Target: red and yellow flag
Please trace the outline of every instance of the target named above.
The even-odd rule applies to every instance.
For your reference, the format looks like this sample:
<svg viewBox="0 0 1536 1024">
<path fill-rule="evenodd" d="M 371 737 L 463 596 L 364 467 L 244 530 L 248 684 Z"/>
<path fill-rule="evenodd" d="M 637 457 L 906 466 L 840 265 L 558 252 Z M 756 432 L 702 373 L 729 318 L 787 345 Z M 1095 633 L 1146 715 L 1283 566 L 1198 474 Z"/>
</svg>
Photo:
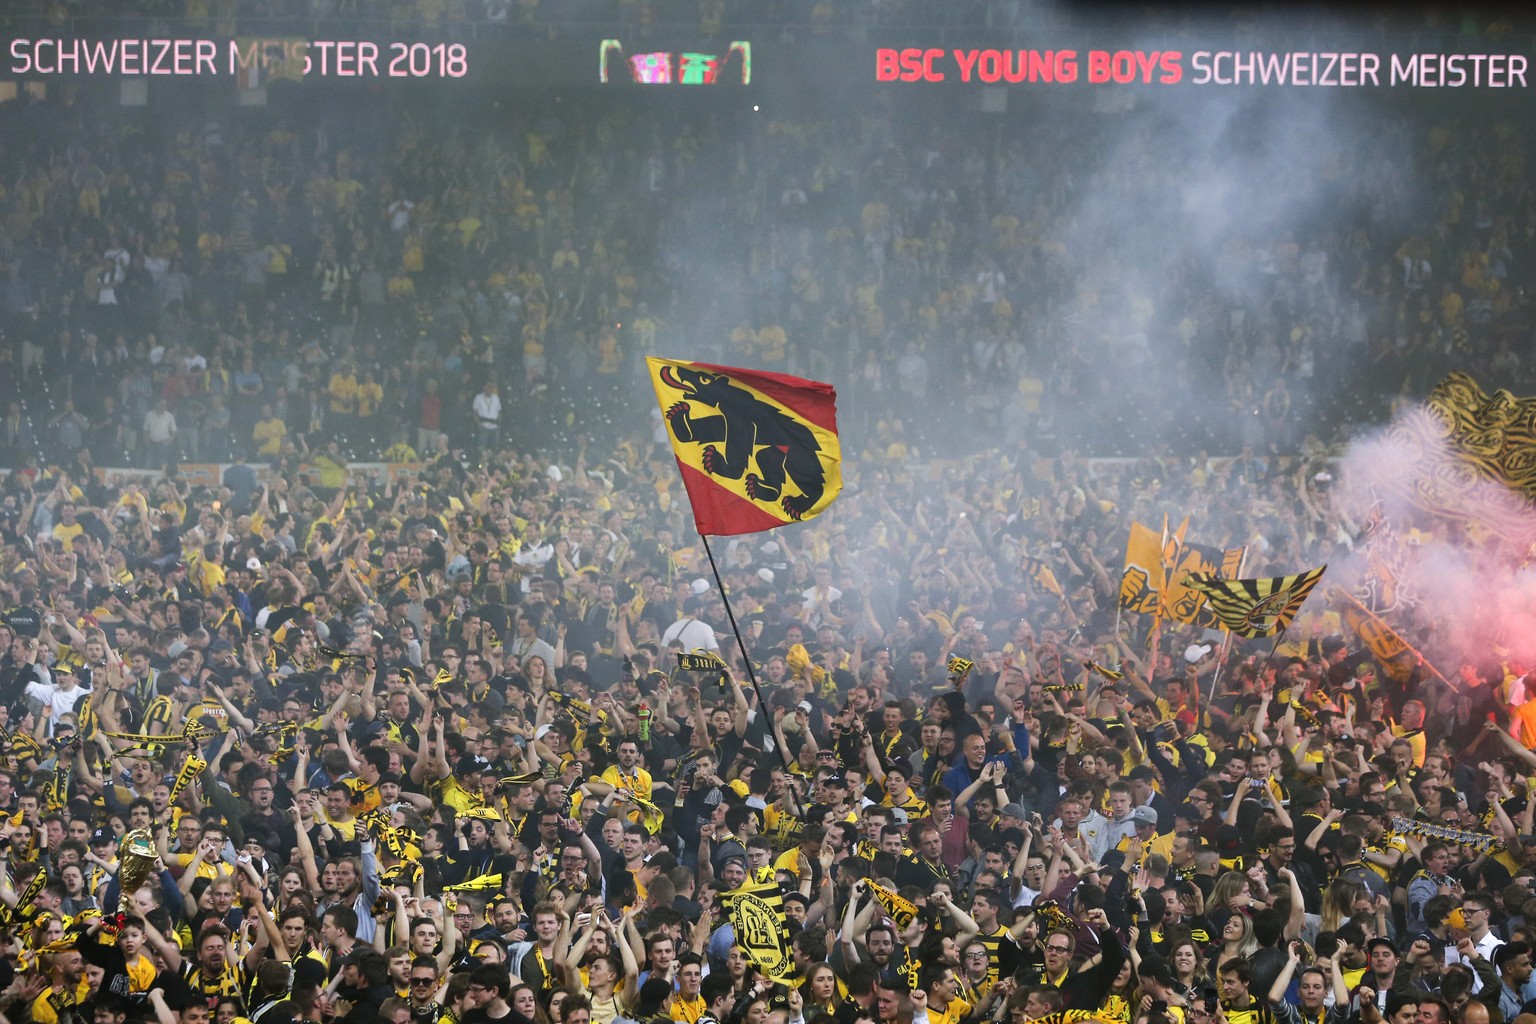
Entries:
<svg viewBox="0 0 1536 1024">
<path fill-rule="evenodd" d="M 835 392 L 831 385 L 773 373 L 650 357 L 648 368 L 701 535 L 734 535 L 761 531 L 816 516 L 830 504 L 841 489 L 840 450 L 835 414 Z"/>
</svg>

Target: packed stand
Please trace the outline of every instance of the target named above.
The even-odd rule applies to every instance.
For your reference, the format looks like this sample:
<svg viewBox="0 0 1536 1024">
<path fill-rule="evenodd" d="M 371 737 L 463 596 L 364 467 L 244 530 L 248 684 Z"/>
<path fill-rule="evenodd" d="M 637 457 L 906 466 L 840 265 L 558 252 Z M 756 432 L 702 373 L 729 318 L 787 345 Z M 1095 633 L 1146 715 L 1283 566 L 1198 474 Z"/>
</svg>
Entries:
<svg viewBox="0 0 1536 1024">
<path fill-rule="evenodd" d="M 941 121 L 897 111 L 688 115 L 648 110 L 605 92 L 472 128 L 419 99 L 346 95 L 314 112 L 300 98 L 265 109 L 135 110 L 24 99 L 0 107 L 7 138 L 23 140 L 0 156 L 6 218 L 0 312 L 0 454 L 5 461 L 160 468 L 168 461 L 316 464 L 335 487 L 336 466 L 348 460 L 415 462 L 446 452 L 556 447 L 547 424 L 611 444 L 649 405 L 638 360 L 655 353 L 800 373 L 840 385 L 844 423 L 883 462 L 977 454 L 976 431 L 1029 439 L 1034 453 L 1229 455 L 1245 443 L 1262 457 L 1334 444 L 1424 391 L 1450 367 L 1518 391 L 1536 386 L 1519 341 L 1528 333 L 1533 211 L 1524 136 L 1446 124 L 1364 100 L 1335 136 L 1369 144 L 1304 150 L 1306 188 L 1281 181 L 1273 153 L 1252 158 L 1254 198 L 1207 170 L 1229 146 L 1260 145 L 1254 138 L 1186 138 L 1189 115 L 1154 108 L 1138 121 L 1083 116 L 1083 101 L 1064 94 L 1006 121 L 962 112 Z M 1190 216 L 1180 197 L 1190 179 L 1247 209 Z M 915 416 L 912 410 L 963 396 L 965 416 Z M 1251 123 L 1317 127 L 1259 107 Z"/>
<path fill-rule="evenodd" d="M 1293 656 L 1244 647 L 1184 651 L 1194 636 L 1164 630 L 1149 652 L 1143 622 L 1116 623 L 1115 545 L 1149 499 L 1141 468 L 1055 462 L 1050 484 L 1004 468 L 959 478 L 938 497 L 874 474 L 812 524 L 718 545 L 757 685 L 737 656 L 720 592 L 705 577 L 664 446 L 638 442 L 571 463 L 434 461 L 419 481 L 346 478 L 332 492 L 232 465 L 219 488 L 193 488 L 177 476 L 111 490 L 65 469 L 11 476 L 6 501 L 0 801 L 12 981 L 0 997 L 9 1020 L 423 1021 L 914 1022 L 1021 1019 L 1135 1021 L 1314 1019 L 1513 1020 L 1531 995 L 1528 920 L 1535 803 L 1524 796 L 1535 757 L 1519 739 L 1521 666 L 1468 656 L 1454 690 L 1428 679 L 1413 658 L 1382 665 L 1328 633 Z M 759 968 L 764 934 L 737 934 L 726 907 L 738 891 L 781 893 L 792 965 L 768 978 Z M 1166 497 L 1201 495 L 1307 478 L 1302 468 L 1247 461 L 1219 479 L 1168 465 Z M 1053 543 L 1059 595 L 1016 566 Z M 732 671 L 681 671 L 676 654 L 716 650 Z M 1257 528 L 1274 516 L 1232 507 L 1234 521 Z M 118 918 L 121 876 L 137 886 Z"/>
<path fill-rule="evenodd" d="M 1368 418 L 1307 381 L 1347 370 L 1334 339 L 1369 349 L 1383 407 L 1407 373 L 1426 380 L 1446 360 L 1526 380 L 1501 332 L 1520 321 L 1530 222 L 1518 137 L 1495 135 L 1464 145 L 1406 124 L 1393 136 L 1438 165 L 1456 215 L 1401 231 L 1407 199 L 1378 194 L 1369 231 L 1251 240 L 1231 260 L 1254 280 L 1237 317 L 1193 267 L 1155 296 L 1113 288 L 1103 236 L 1081 233 L 1064 143 L 1028 149 L 997 130 L 940 136 L 888 118 L 774 119 L 752 140 L 728 122 L 660 125 L 622 111 L 474 133 L 428 117 L 164 119 L 10 103 L 0 173 L 6 199 L 4 484 L 0 486 L 0 715 L 4 1015 L 11 1021 L 591 1023 L 834 1024 L 1097 1019 L 1141 1024 L 1514 1021 L 1536 992 L 1531 980 L 1532 814 L 1525 666 L 1482 649 L 1432 649 L 1460 666 L 1453 687 L 1408 658 L 1379 665 L 1326 613 L 1297 626 L 1299 643 L 1202 650 L 1198 637 L 1115 613 L 1128 524 L 1195 507 L 1216 536 L 1252 545 L 1255 573 L 1320 563 L 1359 538 L 1307 460 L 1263 449 Z M 636 358 L 660 349 L 843 381 L 852 487 L 815 523 L 718 546 L 755 686 L 699 550 L 668 453 L 648 430 Z M 1247 381 L 1297 385 L 1319 409 L 1264 396 L 1271 425 L 1239 458 L 1085 462 L 1071 448 L 1116 432 L 1065 413 L 1117 398 L 1094 373 L 1124 356 L 1142 378 L 1138 415 L 1192 455 L 1226 420 L 1193 431 L 1157 398 L 1181 368 L 1140 354 L 1158 323 L 1217 360 L 1227 407 L 1251 418 Z M 929 480 L 912 469 L 914 449 L 954 440 L 910 412 L 969 389 L 966 429 L 1033 430 L 1049 466 L 982 452 Z M 726 907 L 735 891 L 779 886 L 793 967 L 771 979 L 749 957 L 773 937 L 736 934 Z M 212 488 L 170 472 L 106 487 L 95 463 L 159 469 L 180 459 L 230 463 Z M 1158 187 L 1152 165 L 1103 184 L 1110 202 Z M 683 672 L 676 654 L 715 649 L 730 672 Z M 423 465 L 391 477 L 353 475 L 353 458 Z"/>
</svg>

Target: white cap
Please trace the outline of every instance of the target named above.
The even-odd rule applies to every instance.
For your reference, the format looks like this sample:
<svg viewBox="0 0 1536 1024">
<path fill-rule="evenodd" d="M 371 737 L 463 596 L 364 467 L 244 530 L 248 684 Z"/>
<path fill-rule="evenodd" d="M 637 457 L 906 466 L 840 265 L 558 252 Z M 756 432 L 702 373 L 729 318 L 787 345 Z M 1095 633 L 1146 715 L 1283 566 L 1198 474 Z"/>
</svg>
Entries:
<svg viewBox="0 0 1536 1024">
<path fill-rule="evenodd" d="M 261 562 L 257 557 L 253 556 L 248 559 L 246 566 L 247 569 L 253 571 L 261 571 L 263 567 Z"/>
<path fill-rule="evenodd" d="M 767 583 L 774 583 L 775 576 L 772 570 L 765 567 L 758 570 L 756 574 L 761 580 Z"/>
<path fill-rule="evenodd" d="M 696 596 L 701 595 L 710 589 L 710 585 L 708 581 L 702 578 L 696 578 L 690 585 L 691 592 Z"/>
<path fill-rule="evenodd" d="M 762 554 L 769 555 L 775 555 L 779 553 L 780 549 L 779 545 L 774 541 L 770 540 L 761 545 L 759 549 Z"/>
<path fill-rule="evenodd" d="M 556 482 L 563 482 L 563 473 L 557 465 L 551 464 L 546 470 L 546 476 L 550 479 Z"/>
<path fill-rule="evenodd" d="M 1185 660 L 1190 663 L 1198 662 L 1202 658 L 1210 653 L 1212 649 L 1211 645 L 1207 644 L 1191 644 L 1184 652 Z"/>
</svg>

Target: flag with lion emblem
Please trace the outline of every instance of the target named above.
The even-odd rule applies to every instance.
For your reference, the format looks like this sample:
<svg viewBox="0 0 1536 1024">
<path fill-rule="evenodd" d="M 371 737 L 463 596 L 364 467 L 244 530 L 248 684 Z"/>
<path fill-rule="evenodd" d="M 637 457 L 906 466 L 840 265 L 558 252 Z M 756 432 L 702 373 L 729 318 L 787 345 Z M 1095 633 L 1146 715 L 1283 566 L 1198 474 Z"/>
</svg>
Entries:
<svg viewBox="0 0 1536 1024">
<path fill-rule="evenodd" d="M 842 487 L 835 403 L 836 395 L 832 385 L 768 372 L 651 357 L 646 362 L 700 534 L 729 535 L 757 532 L 814 517 L 832 502 Z"/>
</svg>

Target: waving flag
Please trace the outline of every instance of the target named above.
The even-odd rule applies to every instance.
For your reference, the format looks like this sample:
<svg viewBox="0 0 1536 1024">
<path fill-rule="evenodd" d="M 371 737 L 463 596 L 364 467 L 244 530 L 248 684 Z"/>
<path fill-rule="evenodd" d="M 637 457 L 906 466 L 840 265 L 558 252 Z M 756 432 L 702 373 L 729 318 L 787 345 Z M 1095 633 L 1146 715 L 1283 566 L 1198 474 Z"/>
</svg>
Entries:
<svg viewBox="0 0 1536 1024">
<path fill-rule="evenodd" d="M 721 896 L 722 901 L 726 904 L 737 944 L 744 952 L 748 960 L 768 977 L 777 981 L 785 981 L 794 977 L 796 970 L 791 953 L 782 891 L 776 881 L 764 884 L 744 886 Z"/>
<path fill-rule="evenodd" d="M 1161 533 L 1140 523 L 1132 523 L 1127 545 L 1126 560 L 1120 586 L 1120 605 L 1128 611 L 1154 614 L 1206 628 L 1218 627 L 1217 617 L 1207 605 L 1205 594 L 1191 587 L 1187 580 L 1196 575 L 1230 577 L 1235 576 L 1244 555 L 1243 548 L 1222 549 L 1185 540 L 1189 521 L 1187 517 L 1175 530 L 1169 530 L 1166 525 Z"/>
<path fill-rule="evenodd" d="M 1244 554 L 1243 548 L 1222 549 L 1211 546 L 1179 540 L 1175 542 L 1172 556 L 1169 560 L 1165 610 L 1171 619 L 1205 628 L 1218 628 L 1217 617 L 1202 593 L 1190 587 L 1188 580 L 1191 575 L 1211 575 L 1229 579 L 1236 575 Z"/>
<path fill-rule="evenodd" d="M 1536 397 L 1518 397 L 1501 388 L 1488 395 L 1471 376 L 1456 371 L 1439 382 L 1431 392 L 1425 405 L 1398 417 L 1387 433 L 1395 454 L 1368 483 L 1411 502 L 1421 510 L 1461 522 L 1466 528 L 1495 533 L 1525 547 L 1536 541 L 1531 510 L 1536 501 Z M 1405 464 L 1413 466 L 1409 473 L 1397 468 Z"/>
<path fill-rule="evenodd" d="M 835 416 L 835 392 L 831 385 L 773 373 L 651 357 L 647 365 L 700 534 L 731 535 L 757 532 L 814 517 L 830 504 L 841 489 L 840 449 Z"/>
<path fill-rule="evenodd" d="M 1166 588 L 1163 541 L 1158 532 L 1138 522 L 1133 522 L 1129 533 L 1125 566 L 1121 581 L 1119 603 L 1125 609 L 1132 612 L 1159 614 L 1160 595 Z"/>
<path fill-rule="evenodd" d="M 1284 631 L 1326 570 L 1326 566 L 1289 576 L 1261 579 L 1227 580 L 1196 574 L 1189 576 L 1186 582 L 1189 587 L 1205 594 L 1220 627 L 1246 637 L 1268 637 Z"/>
</svg>

